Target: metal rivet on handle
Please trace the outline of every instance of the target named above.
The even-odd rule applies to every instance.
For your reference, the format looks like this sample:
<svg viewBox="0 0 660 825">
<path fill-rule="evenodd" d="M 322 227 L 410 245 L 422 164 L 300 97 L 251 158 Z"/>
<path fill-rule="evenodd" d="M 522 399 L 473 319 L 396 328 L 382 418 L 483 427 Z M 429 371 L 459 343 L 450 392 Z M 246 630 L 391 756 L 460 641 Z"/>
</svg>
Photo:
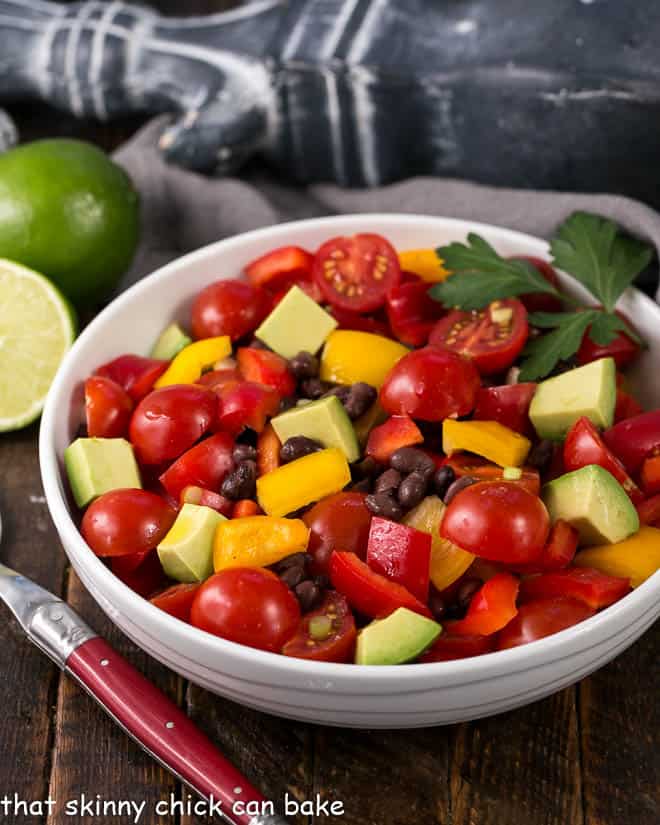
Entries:
<svg viewBox="0 0 660 825">
<path fill-rule="evenodd" d="M 233 789 L 234 794 L 239 795 L 242 793 L 242 787 L 238 786 Z"/>
<path fill-rule="evenodd" d="M 108 666 L 109 664 L 109 660 L 105 658 L 101 660 L 100 659 L 100 664 L 104 667 Z"/>
<path fill-rule="evenodd" d="M 168 729 L 172 729 L 175 727 L 175 723 L 171 721 L 169 721 L 165 723 L 165 727 Z"/>
</svg>

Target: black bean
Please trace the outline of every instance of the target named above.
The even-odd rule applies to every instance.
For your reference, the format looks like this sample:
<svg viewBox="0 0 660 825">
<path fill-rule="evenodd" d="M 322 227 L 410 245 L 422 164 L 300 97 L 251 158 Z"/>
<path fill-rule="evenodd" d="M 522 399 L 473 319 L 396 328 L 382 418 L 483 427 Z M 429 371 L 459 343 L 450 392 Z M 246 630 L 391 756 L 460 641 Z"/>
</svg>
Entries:
<svg viewBox="0 0 660 825">
<path fill-rule="evenodd" d="M 377 390 L 372 386 L 364 382 L 357 382 L 351 386 L 345 401 L 343 402 L 346 412 L 351 420 L 356 420 L 366 413 L 368 409 L 372 406 L 377 397 Z"/>
<path fill-rule="evenodd" d="M 292 566 L 283 571 L 280 575 L 280 580 L 286 584 L 292 590 L 298 586 L 305 578 L 305 572 L 303 566 Z"/>
<path fill-rule="evenodd" d="M 237 464 L 247 460 L 255 460 L 257 455 L 257 451 L 252 445 L 243 443 L 237 443 L 233 450 L 233 459 Z"/>
<path fill-rule="evenodd" d="M 326 574 L 321 574 L 313 577 L 313 581 L 320 589 L 324 590 L 329 588 L 331 584 L 330 578 Z"/>
<path fill-rule="evenodd" d="M 303 613 L 309 612 L 317 606 L 320 602 L 322 593 L 320 588 L 312 580 L 305 580 L 300 583 L 294 588 L 294 592 L 298 600 Z"/>
<path fill-rule="evenodd" d="M 321 398 L 326 392 L 329 385 L 317 378 L 310 378 L 302 381 L 300 385 L 300 392 L 302 397 L 314 400 Z"/>
<path fill-rule="evenodd" d="M 554 445 L 552 441 L 543 439 L 539 442 L 531 449 L 526 462 L 529 466 L 536 468 L 540 473 L 544 473 L 548 468 L 552 460 L 554 452 Z"/>
<path fill-rule="evenodd" d="M 338 397 L 343 406 L 347 400 L 351 390 L 351 385 L 342 384 L 332 387 L 325 392 L 323 396 L 324 398 L 327 397 L 334 396 Z"/>
<path fill-rule="evenodd" d="M 362 460 L 351 465 L 352 475 L 356 478 L 372 478 L 377 475 L 378 475 L 382 466 L 369 455 Z"/>
<path fill-rule="evenodd" d="M 310 379 L 318 376 L 319 370 L 319 362 L 318 358 L 309 352 L 305 351 L 301 351 L 289 360 L 289 369 L 298 380 Z"/>
<path fill-rule="evenodd" d="M 365 504 L 371 513 L 376 516 L 380 516 L 395 521 L 401 520 L 404 510 L 395 499 L 390 495 L 386 493 L 369 494 L 365 500 Z"/>
<path fill-rule="evenodd" d="M 456 596 L 456 600 L 459 608 L 465 611 L 467 610 L 474 595 L 482 586 L 482 580 L 475 578 L 466 578 L 461 584 L 458 589 Z"/>
<path fill-rule="evenodd" d="M 393 453 L 390 459 L 390 466 L 402 473 L 406 475 L 412 472 L 419 472 L 428 479 L 433 473 L 435 469 L 435 463 L 426 453 L 421 450 L 411 447 L 401 447 Z"/>
<path fill-rule="evenodd" d="M 398 489 L 402 481 L 402 476 L 396 469 L 388 469 L 377 478 L 374 485 L 374 489 L 375 493 L 379 493 L 394 494 Z"/>
<path fill-rule="evenodd" d="M 440 498 L 444 498 L 449 486 L 455 479 L 455 473 L 452 467 L 448 465 L 446 465 L 439 468 L 435 473 L 433 477 L 433 486 L 436 493 Z"/>
<path fill-rule="evenodd" d="M 270 348 L 267 345 L 257 338 L 253 338 L 249 344 L 250 349 L 255 349 L 266 350 Z"/>
<path fill-rule="evenodd" d="M 256 484 L 257 472 L 256 463 L 251 460 L 246 460 L 241 462 L 230 474 L 225 477 L 221 487 L 221 492 L 225 497 L 235 500 L 254 498 L 256 491 Z"/>
<path fill-rule="evenodd" d="M 318 442 L 305 436 L 293 436 L 285 441 L 285 443 L 281 446 L 279 455 L 282 463 L 287 463 L 323 449 L 322 445 Z"/>
<path fill-rule="evenodd" d="M 347 489 L 352 492 L 369 493 L 371 492 L 372 485 L 372 481 L 368 478 L 364 478 L 350 483 Z"/>
<path fill-rule="evenodd" d="M 279 407 L 279 413 L 285 412 L 293 408 L 297 405 L 297 398 L 294 396 L 289 396 L 281 399 Z"/>
<path fill-rule="evenodd" d="M 424 497 L 426 493 L 428 484 L 428 479 L 422 473 L 415 471 L 406 476 L 399 486 L 398 493 L 398 500 L 402 507 L 407 510 L 416 506 Z"/>
<path fill-rule="evenodd" d="M 429 593 L 428 606 L 435 619 L 439 621 L 445 617 L 447 607 L 439 591 L 432 585 L 431 585 Z"/>
<path fill-rule="evenodd" d="M 290 555 L 282 559 L 273 566 L 276 572 L 280 573 L 291 567 L 299 566 L 304 568 L 310 562 L 311 558 L 306 552 L 299 552 Z"/>
<path fill-rule="evenodd" d="M 455 496 L 464 489 L 477 482 L 477 479 L 468 475 L 464 475 L 450 484 L 444 496 L 443 501 L 447 506 Z"/>
</svg>

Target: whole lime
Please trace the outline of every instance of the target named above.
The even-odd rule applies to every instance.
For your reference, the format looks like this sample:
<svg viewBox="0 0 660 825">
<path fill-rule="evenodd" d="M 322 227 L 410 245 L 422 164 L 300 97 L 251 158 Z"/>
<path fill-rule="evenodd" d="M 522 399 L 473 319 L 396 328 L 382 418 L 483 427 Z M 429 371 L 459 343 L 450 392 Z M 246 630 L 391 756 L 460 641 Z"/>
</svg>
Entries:
<svg viewBox="0 0 660 825">
<path fill-rule="evenodd" d="M 132 260 L 139 237 L 139 198 L 127 174 L 96 147 L 84 142 L 67 139 L 48 139 L 23 145 L 0 155 L 0 255 L 43 273 L 53 281 L 75 305 L 86 306 L 102 301 L 114 288 Z"/>
</svg>

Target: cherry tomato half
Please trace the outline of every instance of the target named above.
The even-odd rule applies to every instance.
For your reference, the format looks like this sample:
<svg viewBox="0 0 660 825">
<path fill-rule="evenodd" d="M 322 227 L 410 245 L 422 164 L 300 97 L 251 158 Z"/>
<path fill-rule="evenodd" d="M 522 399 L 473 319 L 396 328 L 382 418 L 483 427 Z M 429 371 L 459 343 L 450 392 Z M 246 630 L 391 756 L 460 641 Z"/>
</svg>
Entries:
<svg viewBox="0 0 660 825">
<path fill-rule="evenodd" d="M 322 499 L 303 515 L 303 520 L 310 530 L 309 542 L 307 552 L 312 556 L 311 571 L 314 575 L 329 574 L 329 561 L 333 550 L 338 549 L 353 552 L 362 559 L 366 559 L 367 545 L 372 515 L 365 505 L 365 495 L 357 492 L 341 492 Z"/>
<path fill-rule="evenodd" d="M 388 375 L 380 393 L 381 406 L 391 415 L 408 415 L 413 418 L 431 421 L 440 421 L 452 415 L 465 415 L 473 409 L 480 380 L 478 372 L 470 360 L 456 353 L 431 347 L 426 347 L 407 354 L 397 362 Z"/>
<path fill-rule="evenodd" d="M 456 660 L 481 655 L 491 652 L 495 646 L 496 637 L 492 635 L 487 636 L 481 635 L 454 635 L 443 631 L 431 648 L 419 658 L 419 662 L 428 663 Z"/>
<path fill-rule="evenodd" d="M 164 572 L 156 549 L 143 553 L 137 553 L 130 556 L 115 556 L 110 558 L 110 566 L 113 573 L 133 591 L 146 598 L 165 586 L 168 580 Z"/>
<path fill-rule="evenodd" d="M 153 359 L 131 354 L 127 354 L 118 357 L 95 370 L 94 375 L 111 379 L 121 386 L 135 402 L 139 401 L 151 391 L 156 380 L 162 375 L 169 365 L 169 361 Z"/>
<path fill-rule="evenodd" d="M 151 603 L 158 607 L 169 614 L 189 624 L 192 605 L 195 596 L 200 586 L 198 583 L 181 583 L 172 586 L 150 598 Z"/>
<path fill-rule="evenodd" d="M 480 481 L 504 481 L 503 468 L 489 462 L 484 458 L 465 452 L 457 452 L 441 460 L 440 466 L 447 465 L 451 467 L 457 477 L 470 476 Z M 541 487 L 539 471 L 532 467 L 521 467 L 521 478 L 511 482 L 523 487 L 535 496 L 539 496 Z"/>
<path fill-rule="evenodd" d="M 153 550 L 170 529 L 176 517 L 176 511 L 166 503 L 164 499 L 155 494 L 144 490 L 128 488 L 113 490 L 102 495 L 89 506 L 82 519 L 81 532 L 86 541 L 95 553 L 101 557 L 129 555 Z"/>
<path fill-rule="evenodd" d="M 298 602 L 288 587 L 272 571 L 256 568 L 233 568 L 223 570 L 211 576 L 199 589 L 192 604 L 190 620 L 192 625 L 213 634 L 237 643 L 264 650 L 279 653 L 286 642 L 296 633 L 300 620 L 300 610 Z"/>
<path fill-rule="evenodd" d="M 535 432 L 529 417 L 529 408 L 537 387 L 536 383 L 521 383 L 515 384 L 480 388 L 477 394 L 474 416 L 475 419 L 496 421 L 508 428 L 527 436 L 534 436 Z"/>
<path fill-rule="evenodd" d="M 282 652 L 284 656 L 320 661 L 343 663 L 352 660 L 357 635 L 353 615 L 346 599 L 339 593 L 328 590 L 320 607 L 304 616 L 295 636 L 284 645 Z"/>
<path fill-rule="evenodd" d="M 344 309 L 362 313 L 377 309 L 385 303 L 387 293 L 400 282 L 401 273 L 397 253 L 386 239 L 376 234 L 359 234 L 352 237 L 339 237 L 329 240 L 320 247 L 316 254 L 313 267 L 314 278 L 326 300 L 333 305 Z"/>
<path fill-rule="evenodd" d="M 502 650 L 528 643 L 551 635 L 574 625 L 594 615 L 595 610 L 575 599 L 558 597 L 533 601 L 521 606 L 513 620 L 498 634 L 498 649 Z"/>
<path fill-rule="evenodd" d="M 219 280 L 210 285 L 199 293 L 192 307 L 191 325 L 193 334 L 196 339 L 227 335 L 234 341 L 254 331 L 271 309 L 271 300 L 266 292 L 244 281 L 236 279 Z"/>
<path fill-rule="evenodd" d="M 86 380 L 84 386 L 87 435 L 91 437 L 108 438 L 121 438 L 127 436 L 130 419 L 133 409 L 133 402 L 128 394 L 120 385 L 108 378 L 100 376 L 92 376 Z"/>
<path fill-rule="evenodd" d="M 248 381 L 243 381 L 234 384 L 229 383 L 218 389 L 219 401 L 219 413 L 218 420 L 221 427 L 234 435 L 238 435 L 244 429 L 248 427 L 258 433 L 262 432 L 266 424 L 267 419 L 278 412 L 280 403 L 280 395 L 274 388 L 261 384 Z"/>
<path fill-rule="evenodd" d="M 490 375 L 503 371 L 512 365 L 522 350 L 527 340 L 529 330 L 526 311 L 521 301 L 513 298 L 492 302 L 485 310 L 469 312 L 454 310 L 436 324 L 429 338 L 429 345 L 441 349 L 450 350 L 472 358 L 481 375 Z"/>
<path fill-rule="evenodd" d="M 541 555 L 549 534 L 549 515 L 541 499 L 519 485 L 508 481 L 494 482 L 481 482 L 472 485 L 459 492 L 449 503 L 440 527 L 440 534 L 465 550 L 486 559 L 512 564 L 525 564 L 536 561 Z"/>
</svg>

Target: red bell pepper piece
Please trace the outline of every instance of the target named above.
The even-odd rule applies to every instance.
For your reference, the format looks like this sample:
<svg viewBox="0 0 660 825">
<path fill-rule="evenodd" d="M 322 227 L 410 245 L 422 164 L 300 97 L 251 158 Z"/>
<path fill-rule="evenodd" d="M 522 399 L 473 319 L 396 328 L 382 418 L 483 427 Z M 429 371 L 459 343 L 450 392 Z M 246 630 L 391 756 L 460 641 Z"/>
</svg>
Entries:
<svg viewBox="0 0 660 825">
<path fill-rule="evenodd" d="M 311 273 L 314 256 L 303 248 L 296 246 L 287 246 L 275 249 L 248 264 L 245 268 L 245 272 L 248 279 L 253 285 L 272 287 L 276 281 L 280 280 L 284 277 L 306 273 Z"/>
<path fill-rule="evenodd" d="M 637 505 L 637 509 L 641 525 L 659 526 L 660 522 L 660 494 L 645 500 Z"/>
<path fill-rule="evenodd" d="M 331 581 L 335 589 L 344 595 L 354 609 L 370 618 L 385 618 L 401 606 L 432 619 L 430 610 L 404 587 L 371 570 L 368 565 L 351 552 L 333 551 L 329 565 Z"/>
<path fill-rule="evenodd" d="M 383 424 L 376 427 L 370 432 L 366 448 L 366 453 L 380 463 L 386 464 L 392 454 L 399 448 L 423 443 L 424 437 L 412 418 L 406 415 L 389 417 Z"/>
<path fill-rule="evenodd" d="M 564 444 L 563 455 L 564 466 L 567 472 L 573 471 L 592 464 L 599 465 L 611 473 L 622 486 L 633 502 L 641 501 L 643 495 L 638 487 L 628 474 L 620 460 L 608 449 L 594 425 L 587 417 L 581 417 L 575 423 L 568 433 Z"/>
<path fill-rule="evenodd" d="M 606 575 L 594 569 L 586 568 L 570 568 L 527 578 L 522 581 L 520 587 L 520 596 L 522 602 L 563 596 L 576 599 L 595 609 L 599 609 L 612 604 L 630 592 L 631 587 L 628 579 Z"/>
<path fill-rule="evenodd" d="M 571 598 L 562 597 L 532 601 L 521 606 L 515 618 L 498 634 L 497 645 L 499 650 L 506 649 L 535 641 L 570 627 L 594 615 L 595 610 L 582 602 Z"/>
<path fill-rule="evenodd" d="M 358 313 L 338 307 L 333 306 L 330 311 L 332 315 L 338 323 L 338 329 L 343 329 L 367 332 L 390 338 L 392 337 L 392 331 L 387 322 L 376 315 L 372 314 L 364 316 Z"/>
<path fill-rule="evenodd" d="M 502 572 L 496 575 L 483 584 L 473 597 L 464 619 L 447 624 L 447 629 L 454 635 L 490 635 L 502 629 L 513 619 L 517 612 L 516 602 L 519 586 L 519 580 L 511 574 Z"/>
<path fill-rule="evenodd" d="M 232 452 L 234 444 L 233 438 L 226 433 L 221 432 L 205 439 L 188 450 L 175 461 L 158 479 L 172 497 L 178 500 L 183 489 L 189 486 L 195 486 L 214 491 L 218 490 L 225 476 L 229 473 L 233 466 Z"/>
<path fill-rule="evenodd" d="M 191 485 L 183 488 L 180 494 L 180 498 L 179 502 L 181 506 L 187 503 L 209 507 L 215 510 L 228 518 L 233 515 L 234 507 L 234 502 L 218 493 L 198 486 Z"/>
<path fill-rule="evenodd" d="M 220 399 L 218 420 L 220 427 L 233 435 L 238 435 L 246 426 L 259 433 L 264 429 L 267 419 L 279 412 L 280 396 L 275 389 L 254 382 L 244 381 L 236 384 L 227 384 L 219 389 L 218 394 Z"/>
<path fill-rule="evenodd" d="M 632 396 L 622 389 L 618 387 L 617 391 L 616 404 L 614 415 L 614 423 L 616 424 L 626 419 L 635 417 L 643 412 L 642 406 Z"/>
<path fill-rule="evenodd" d="M 650 496 L 660 493 L 660 455 L 645 458 L 642 468 L 640 476 L 641 483 L 645 493 Z"/>
<path fill-rule="evenodd" d="M 622 421 L 605 431 L 603 438 L 608 447 L 624 465 L 631 475 L 635 475 L 640 469 L 645 458 L 651 456 L 660 446 L 660 410 L 654 410 Z"/>
<path fill-rule="evenodd" d="M 478 420 L 494 420 L 507 427 L 524 435 L 534 435 L 534 430 L 529 417 L 529 408 L 537 386 L 534 382 L 492 387 L 481 387 L 477 393 L 475 409 L 473 417 Z"/>
<path fill-rule="evenodd" d="M 496 638 L 494 635 L 489 636 L 477 635 L 455 635 L 448 631 L 443 629 L 443 631 L 431 648 L 424 653 L 418 660 L 422 663 L 429 663 L 462 659 L 485 654 L 494 650 Z M 448 622 L 443 624 L 443 628 L 450 628 L 452 622 Z"/>
<path fill-rule="evenodd" d="M 430 534 L 380 517 L 372 517 L 367 548 L 367 564 L 374 571 L 403 586 L 422 602 L 426 602 L 428 598 L 430 561 L 432 538 Z"/>
<path fill-rule="evenodd" d="M 291 396 L 295 393 L 296 381 L 288 366 L 286 359 L 274 352 L 268 350 L 249 347 L 238 348 L 237 355 L 238 366 L 242 376 L 245 380 L 265 385 L 274 388 L 279 394 L 281 398 Z"/>
<path fill-rule="evenodd" d="M 559 519 L 552 526 L 549 537 L 538 562 L 527 566 L 516 567 L 516 572 L 528 574 L 547 572 L 566 568 L 572 561 L 576 553 L 579 541 L 579 532 L 567 522 Z"/>
<path fill-rule="evenodd" d="M 430 285 L 417 277 L 415 280 L 405 281 L 392 288 L 388 294 L 386 306 L 388 319 L 395 336 L 405 344 L 416 347 L 425 345 L 436 321 L 444 314 L 443 306 L 428 296 Z"/>
<path fill-rule="evenodd" d="M 185 622 L 190 623 L 190 614 L 193 600 L 200 586 L 200 583 L 180 583 L 172 586 L 152 597 L 150 602 L 169 614 Z"/>
<path fill-rule="evenodd" d="M 155 382 L 165 371 L 169 365 L 169 361 L 153 359 L 131 354 L 125 354 L 101 366 L 93 374 L 108 378 L 120 385 L 134 401 L 139 401 L 151 391 Z"/>
</svg>

